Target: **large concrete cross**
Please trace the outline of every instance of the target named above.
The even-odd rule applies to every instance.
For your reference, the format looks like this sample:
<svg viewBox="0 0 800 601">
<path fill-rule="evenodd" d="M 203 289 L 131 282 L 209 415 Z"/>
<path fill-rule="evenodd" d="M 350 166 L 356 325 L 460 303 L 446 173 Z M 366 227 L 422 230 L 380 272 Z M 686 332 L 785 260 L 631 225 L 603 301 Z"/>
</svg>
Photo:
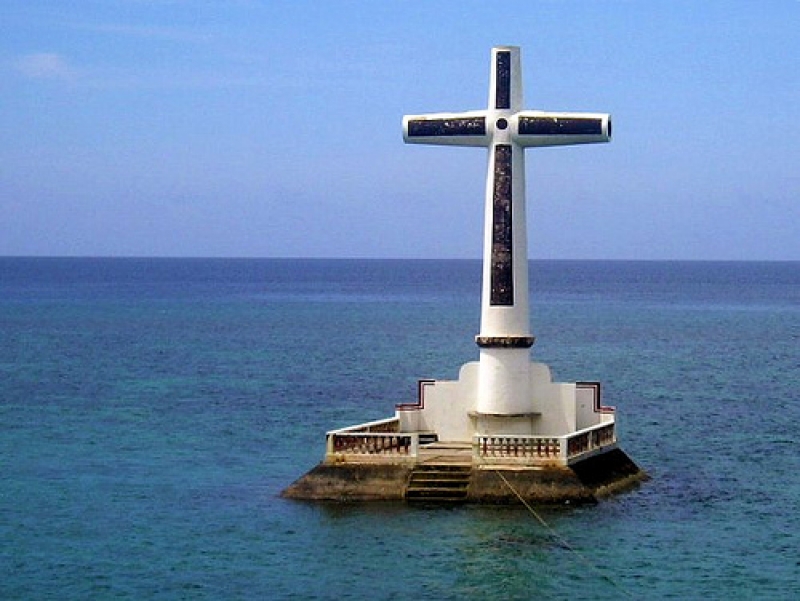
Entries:
<svg viewBox="0 0 800 601">
<path fill-rule="evenodd" d="M 524 404 L 524 400 L 511 398 L 522 394 L 511 381 L 523 377 L 510 372 L 527 370 L 527 350 L 534 343 L 530 331 L 528 301 L 528 263 L 525 206 L 525 181 L 524 148 L 606 142 L 611 139 L 611 122 L 608 114 L 524 111 L 519 47 L 493 47 L 488 108 L 484 111 L 404 116 L 404 139 L 407 143 L 488 147 L 489 153 L 486 193 L 481 326 L 476 340 L 481 349 L 481 364 L 498 377 L 482 377 L 480 406 L 489 411 L 512 411 L 512 407 Z M 524 351 L 525 365 L 520 352 L 508 354 L 510 350 Z"/>
<path fill-rule="evenodd" d="M 488 109 L 479 111 L 406 116 L 404 120 L 404 140 L 409 143 L 464 146 L 481 146 L 489 148 L 489 163 L 487 179 L 484 260 L 484 296 L 481 337 L 528 336 L 527 285 L 527 255 L 525 209 L 525 185 L 524 148 L 606 142 L 611 138 L 611 122 L 608 114 L 524 111 L 519 47 L 497 47 L 492 49 L 492 62 Z M 515 307 L 523 323 L 514 319 L 484 320 L 492 314 L 486 310 L 495 307 Z M 512 312 L 504 311 L 509 319 Z"/>
</svg>

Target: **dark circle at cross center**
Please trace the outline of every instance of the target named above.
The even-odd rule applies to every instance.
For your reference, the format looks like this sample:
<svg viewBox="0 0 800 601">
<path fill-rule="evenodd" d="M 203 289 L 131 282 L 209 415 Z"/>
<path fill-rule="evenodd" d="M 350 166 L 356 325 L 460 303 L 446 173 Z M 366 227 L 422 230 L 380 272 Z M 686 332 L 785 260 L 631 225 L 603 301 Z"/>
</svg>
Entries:
<svg viewBox="0 0 800 601">
<path fill-rule="evenodd" d="M 501 130 L 505 130 L 508 126 L 508 122 L 505 118 L 501 118 L 496 121 L 496 127 Z"/>
</svg>

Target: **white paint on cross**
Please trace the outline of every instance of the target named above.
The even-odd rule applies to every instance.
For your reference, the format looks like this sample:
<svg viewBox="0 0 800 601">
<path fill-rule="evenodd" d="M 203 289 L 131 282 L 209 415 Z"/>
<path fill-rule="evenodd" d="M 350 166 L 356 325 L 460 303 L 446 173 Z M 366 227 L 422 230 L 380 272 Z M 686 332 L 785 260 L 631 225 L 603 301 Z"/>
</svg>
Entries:
<svg viewBox="0 0 800 601">
<path fill-rule="evenodd" d="M 606 142 L 611 139 L 611 122 L 609 114 L 524 111 L 519 47 L 506 46 L 493 48 L 488 106 L 486 110 L 406 116 L 403 121 L 404 139 L 407 143 L 464 146 L 483 146 L 489 149 L 485 207 L 482 302 L 480 332 L 476 340 L 481 349 L 481 375 L 479 379 L 478 412 L 498 415 L 519 413 L 529 402 L 527 389 L 530 347 L 533 343 L 529 323 L 527 238 L 525 208 L 525 175 L 524 148 Z"/>
</svg>

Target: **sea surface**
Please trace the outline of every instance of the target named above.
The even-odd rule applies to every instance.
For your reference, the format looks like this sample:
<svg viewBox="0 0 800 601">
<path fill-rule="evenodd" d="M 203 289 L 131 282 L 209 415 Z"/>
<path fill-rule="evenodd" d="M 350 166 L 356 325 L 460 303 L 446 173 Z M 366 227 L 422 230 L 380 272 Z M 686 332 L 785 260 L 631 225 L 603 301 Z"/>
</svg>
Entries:
<svg viewBox="0 0 800 601">
<path fill-rule="evenodd" d="M 462 363 L 477 359 L 481 271 L 479 261 L 115 259 L 1 258 L 0 263 L 0 599 L 705 599 L 800 599 L 800 263 L 534 261 L 530 266 L 534 358 L 550 364 L 558 381 L 602 380 L 607 404 L 616 405 L 621 445 L 653 478 L 635 490 L 592 506 L 536 508 L 546 527 L 523 507 L 412 508 L 400 503 L 350 505 L 305 503 L 280 499 L 281 490 L 323 459 L 325 430 L 393 415 L 394 403 L 413 401 L 418 378 L 454 379 Z"/>
</svg>

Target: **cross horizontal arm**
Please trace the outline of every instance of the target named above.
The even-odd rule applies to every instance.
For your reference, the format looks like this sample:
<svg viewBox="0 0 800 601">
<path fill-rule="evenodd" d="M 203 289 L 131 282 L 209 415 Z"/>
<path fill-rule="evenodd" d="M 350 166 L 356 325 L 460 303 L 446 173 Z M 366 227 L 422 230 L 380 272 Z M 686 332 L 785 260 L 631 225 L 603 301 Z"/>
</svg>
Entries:
<svg viewBox="0 0 800 601">
<path fill-rule="evenodd" d="M 611 118 L 609 114 L 599 113 L 555 113 L 539 111 L 521 111 L 514 116 L 515 126 L 514 141 L 524 147 L 568 145 L 609 142 L 611 138 Z"/>
<path fill-rule="evenodd" d="M 486 111 L 474 111 L 459 113 L 440 113 L 425 115 L 415 115 L 405 116 L 403 120 L 404 142 L 409 143 L 441 145 L 470 146 L 488 146 L 490 139 Z"/>
</svg>

